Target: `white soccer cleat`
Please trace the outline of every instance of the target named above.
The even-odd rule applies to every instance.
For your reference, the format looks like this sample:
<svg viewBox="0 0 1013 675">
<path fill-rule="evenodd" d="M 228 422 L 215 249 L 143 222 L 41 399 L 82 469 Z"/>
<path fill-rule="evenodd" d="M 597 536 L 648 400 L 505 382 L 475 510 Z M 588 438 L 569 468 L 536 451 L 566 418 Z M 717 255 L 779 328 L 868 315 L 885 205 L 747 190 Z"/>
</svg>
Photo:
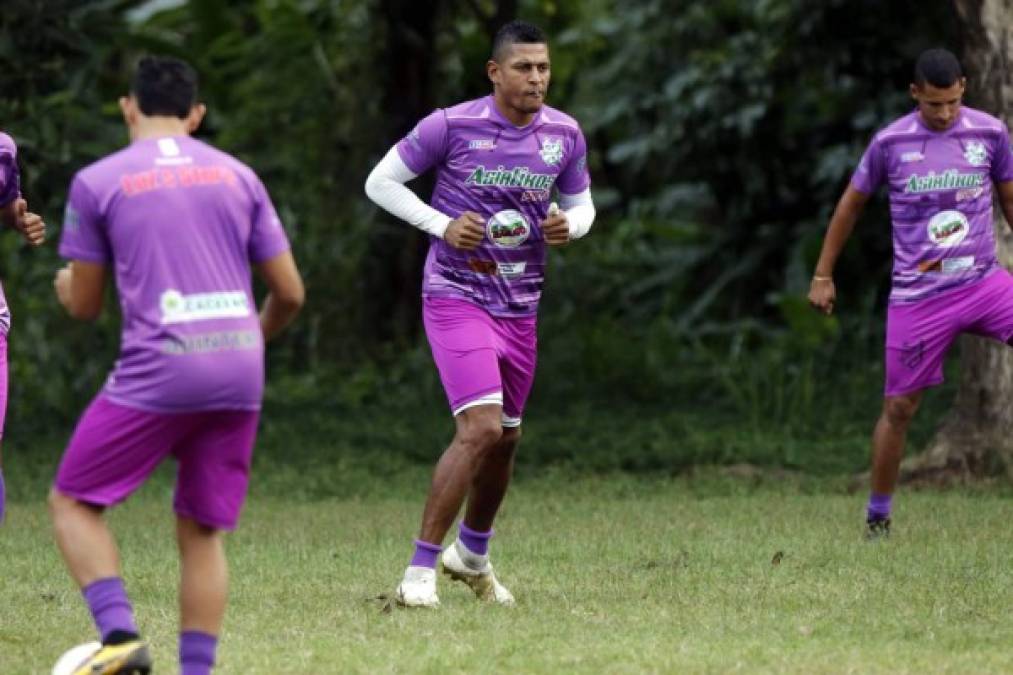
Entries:
<svg viewBox="0 0 1013 675">
<path fill-rule="evenodd" d="M 513 594 L 498 581 L 493 571 L 493 567 L 487 556 L 478 556 L 467 551 L 462 552 L 460 542 L 456 541 L 441 554 L 440 564 L 442 572 L 454 580 L 463 582 L 469 586 L 480 600 L 510 607 L 516 604 Z"/>
<path fill-rule="evenodd" d="M 406 570 L 404 576 L 395 593 L 395 602 L 401 607 L 419 607 L 436 608 L 440 604 L 436 589 L 436 570 L 427 567 L 409 566 Z"/>
</svg>

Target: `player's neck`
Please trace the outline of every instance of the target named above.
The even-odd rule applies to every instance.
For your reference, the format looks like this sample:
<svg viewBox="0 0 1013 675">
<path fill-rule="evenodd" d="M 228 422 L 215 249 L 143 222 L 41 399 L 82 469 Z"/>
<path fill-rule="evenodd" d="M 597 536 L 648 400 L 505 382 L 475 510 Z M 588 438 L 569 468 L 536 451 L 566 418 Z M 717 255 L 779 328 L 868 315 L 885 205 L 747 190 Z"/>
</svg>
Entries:
<svg viewBox="0 0 1013 675">
<path fill-rule="evenodd" d="M 494 93 L 493 97 L 496 108 L 502 117 L 518 128 L 522 128 L 530 124 L 538 113 L 537 112 L 527 113 L 518 110 L 509 106 L 496 95 Z"/>
<path fill-rule="evenodd" d="M 171 136 L 186 136 L 188 132 L 186 120 L 173 117 L 163 117 L 149 117 L 138 120 L 130 129 L 130 136 L 132 141 L 136 141 Z"/>
</svg>

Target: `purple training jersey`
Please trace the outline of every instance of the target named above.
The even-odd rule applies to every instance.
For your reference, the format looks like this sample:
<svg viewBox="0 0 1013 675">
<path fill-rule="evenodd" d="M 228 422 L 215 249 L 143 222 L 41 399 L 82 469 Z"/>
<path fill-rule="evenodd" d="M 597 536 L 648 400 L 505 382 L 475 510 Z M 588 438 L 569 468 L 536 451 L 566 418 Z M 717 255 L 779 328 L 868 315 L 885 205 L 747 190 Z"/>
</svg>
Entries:
<svg viewBox="0 0 1013 675">
<path fill-rule="evenodd" d="M 925 125 L 917 111 L 908 114 L 878 132 L 869 146 L 851 180 L 852 187 L 869 195 L 885 182 L 888 186 L 893 235 L 894 261 L 890 304 L 914 302 L 980 279 L 997 268 L 996 245 L 993 227 L 992 184 L 1013 181 L 1013 149 L 1007 127 L 996 118 L 972 108 L 962 107 L 955 122 L 945 131 L 933 131 Z"/>
<path fill-rule="evenodd" d="M 0 132 L 0 208 L 5 207 L 20 196 L 19 173 L 17 163 L 17 148 L 12 138 L 6 134 Z M 0 334 L 6 335 L 9 329 L 11 317 L 2 286 L 0 284 Z"/>
<path fill-rule="evenodd" d="M 72 181 L 60 248 L 63 258 L 113 266 L 122 312 L 122 338 L 120 355 L 103 391 L 115 403 L 158 413 L 223 409 L 260 409 L 263 385 L 263 341 L 252 290 L 250 264 L 265 261 L 289 249 L 287 238 L 264 186 L 251 169 L 230 156 L 190 137 L 183 136 L 141 140 L 81 170 Z"/>
<path fill-rule="evenodd" d="M 545 105 L 530 124 L 518 129 L 498 111 L 492 95 L 433 112 L 396 146 L 403 161 L 416 175 L 437 167 L 436 183 L 431 202 L 435 209 L 455 219 L 467 210 L 477 213 L 486 221 L 486 236 L 475 251 L 460 251 L 438 237 L 432 238 L 424 273 L 423 296 L 467 299 L 499 317 L 535 315 L 543 286 L 546 248 L 540 224 L 546 217 L 553 187 L 563 194 L 579 194 L 589 187 L 585 140 L 577 122 L 561 112 Z"/>
</svg>

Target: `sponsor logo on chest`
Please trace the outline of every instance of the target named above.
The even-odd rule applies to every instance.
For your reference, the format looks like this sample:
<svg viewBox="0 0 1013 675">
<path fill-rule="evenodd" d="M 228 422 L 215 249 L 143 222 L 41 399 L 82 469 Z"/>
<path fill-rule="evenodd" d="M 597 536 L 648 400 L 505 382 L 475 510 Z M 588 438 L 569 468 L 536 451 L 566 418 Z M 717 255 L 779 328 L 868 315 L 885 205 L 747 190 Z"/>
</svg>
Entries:
<svg viewBox="0 0 1013 675">
<path fill-rule="evenodd" d="M 553 174 L 535 173 L 525 166 L 515 167 L 507 170 L 502 164 L 491 170 L 483 165 L 477 165 L 465 181 L 465 185 L 508 187 L 530 190 L 549 190 L 557 177 Z"/>
<path fill-rule="evenodd" d="M 914 194 L 965 188 L 974 188 L 984 186 L 986 179 L 986 174 L 976 172 L 962 173 L 955 169 L 948 169 L 939 173 L 931 171 L 923 175 L 911 174 L 906 180 L 904 192 Z"/>
</svg>

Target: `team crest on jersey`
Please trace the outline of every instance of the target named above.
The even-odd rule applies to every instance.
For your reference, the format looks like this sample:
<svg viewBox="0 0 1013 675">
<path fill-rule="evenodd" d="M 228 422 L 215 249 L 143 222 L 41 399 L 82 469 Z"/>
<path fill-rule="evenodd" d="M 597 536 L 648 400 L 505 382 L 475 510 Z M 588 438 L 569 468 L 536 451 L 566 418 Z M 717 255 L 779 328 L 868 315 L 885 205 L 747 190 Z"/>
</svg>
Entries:
<svg viewBox="0 0 1013 675">
<path fill-rule="evenodd" d="M 505 248 L 516 248 L 525 242 L 530 235 L 530 228 L 524 215 L 517 210 L 509 209 L 498 212 L 487 221 L 487 233 L 490 240 L 497 246 Z"/>
<path fill-rule="evenodd" d="M 980 166 L 986 163 L 987 159 L 987 154 L 986 149 L 983 143 L 976 141 L 970 141 L 965 148 L 964 156 L 968 163 L 974 166 Z"/>
<path fill-rule="evenodd" d="M 563 143 L 562 138 L 556 137 L 550 137 L 543 140 L 539 153 L 544 163 L 550 166 L 555 166 L 560 162 L 563 156 Z"/>
<path fill-rule="evenodd" d="M 966 237 L 969 231 L 969 223 L 965 215 L 959 211 L 953 210 L 939 212 L 929 220 L 927 227 L 927 233 L 930 240 L 936 245 L 942 248 L 949 248 L 960 244 Z"/>
</svg>

